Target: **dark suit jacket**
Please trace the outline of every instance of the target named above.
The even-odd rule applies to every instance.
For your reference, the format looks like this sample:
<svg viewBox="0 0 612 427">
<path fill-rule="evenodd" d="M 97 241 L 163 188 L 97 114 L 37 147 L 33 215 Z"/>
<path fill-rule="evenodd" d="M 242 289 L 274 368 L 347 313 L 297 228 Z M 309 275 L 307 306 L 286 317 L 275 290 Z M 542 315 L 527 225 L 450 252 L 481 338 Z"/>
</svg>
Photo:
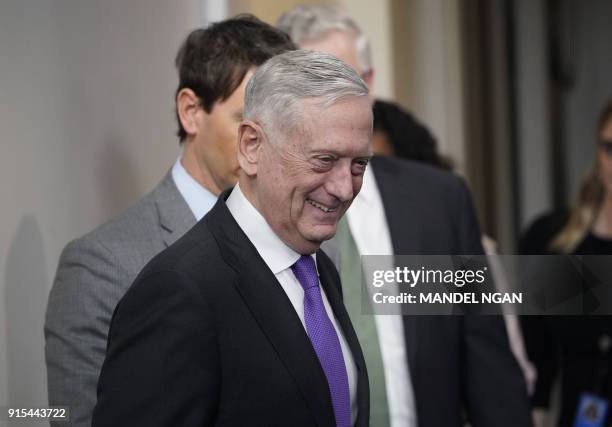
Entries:
<svg viewBox="0 0 612 427">
<path fill-rule="evenodd" d="M 336 426 L 328 384 L 302 323 L 279 283 L 230 214 L 222 197 L 206 217 L 174 244 L 151 261 L 140 274 L 116 309 L 109 334 L 109 343 L 98 386 L 98 401 L 94 411 L 93 426 L 264 426 Z M 358 417 L 356 425 L 366 426 L 369 415 L 369 394 L 366 368 L 358 342 L 342 303 L 338 275 L 330 259 L 319 250 L 317 260 L 322 285 L 353 354 L 358 371 Z"/>
<path fill-rule="evenodd" d="M 404 327 L 409 367 L 416 403 L 419 427 L 442 427 L 462 426 L 463 408 L 472 427 L 508 426 L 518 427 L 531 425 L 526 388 L 521 371 L 510 349 L 502 316 L 404 316 Z M 470 195 L 463 181 L 451 174 L 419 163 L 383 157 L 374 157 L 371 162 L 383 203 L 395 254 L 469 255 L 482 254 L 481 236 Z"/>
</svg>

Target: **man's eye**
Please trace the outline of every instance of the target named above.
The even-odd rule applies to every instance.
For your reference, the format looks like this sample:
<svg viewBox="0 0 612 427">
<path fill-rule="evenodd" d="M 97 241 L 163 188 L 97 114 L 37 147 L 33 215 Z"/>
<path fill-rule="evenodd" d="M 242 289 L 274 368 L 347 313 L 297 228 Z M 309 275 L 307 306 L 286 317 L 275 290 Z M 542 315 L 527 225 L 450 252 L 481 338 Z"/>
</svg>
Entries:
<svg viewBox="0 0 612 427">
<path fill-rule="evenodd" d="M 353 175 L 363 175 L 365 172 L 366 168 L 368 164 L 368 160 L 367 159 L 363 159 L 361 160 L 357 160 L 353 163 L 352 170 Z"/>
<path fill-rule="evenodd" d="M 318 156 L 320 157 L 315 157 L 313 161 L 314 165 L 319 169 L 327 170 L 334 166 L 335 158 L 331 156 Z"/>
<path fill-rule="evenodd" d="M 365 169 L 367 166 L 369 162 L 368 159 L 361 159 L 355 161 L 354 164 L 357 168 Z"/>
</svg>

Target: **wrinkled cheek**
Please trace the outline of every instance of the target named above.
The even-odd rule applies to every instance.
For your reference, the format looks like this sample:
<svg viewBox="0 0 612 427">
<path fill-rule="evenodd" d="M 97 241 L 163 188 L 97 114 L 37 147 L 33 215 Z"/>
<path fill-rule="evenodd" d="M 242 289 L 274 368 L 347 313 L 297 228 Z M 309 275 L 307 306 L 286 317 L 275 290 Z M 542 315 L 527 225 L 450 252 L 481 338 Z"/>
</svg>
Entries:
<svg viewBox="0 0 612 427">
<path fill-rule="evenodd" d="M 300 199 L 295 190 L 291 193 L 289 212 L 292 224 L 295 224 L 296 228 L 300 228 L 305 221 L 306 214 L 305 213 L 305 208 L 303 200 Z"/>
</svg>

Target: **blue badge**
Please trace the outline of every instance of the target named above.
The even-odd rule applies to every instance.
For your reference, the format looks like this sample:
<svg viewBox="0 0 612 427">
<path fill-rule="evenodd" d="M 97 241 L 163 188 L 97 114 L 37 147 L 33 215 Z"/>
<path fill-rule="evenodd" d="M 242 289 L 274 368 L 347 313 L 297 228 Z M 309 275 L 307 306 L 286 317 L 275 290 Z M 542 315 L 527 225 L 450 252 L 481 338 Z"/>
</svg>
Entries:
<svg viewBox="0 0 612 427">
<path fill-rule="evenodd" d="M 574 427 L 603 427 L 607 412 L 608 406 L 608 400 L 602 398 L 593 394 L 586 393 L 582 393 L 580 398 L 575 420 Z"/>
</svg>

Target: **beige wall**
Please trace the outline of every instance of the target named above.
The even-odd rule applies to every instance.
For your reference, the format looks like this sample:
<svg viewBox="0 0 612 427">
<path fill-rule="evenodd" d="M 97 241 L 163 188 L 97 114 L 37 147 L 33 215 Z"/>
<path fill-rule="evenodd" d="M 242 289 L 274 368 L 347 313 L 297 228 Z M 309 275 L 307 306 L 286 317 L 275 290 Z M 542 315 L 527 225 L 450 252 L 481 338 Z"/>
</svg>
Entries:
<svg viewBox="0 0 612 427">
<path fill-rule="evenodd" d="M 395 99 L 429 126 L 438 141 L 440 151 L 454 159 L 458 172 L 465 173 L 465 144 L 463 87 L 464 83 L 461 43 L 460 12 L 459 0 L 392 0 L 394 56 L 395 86 Z"/>
<path fill-rule="evenodd" d="M 273 1 L 259 0 L 228 0 L 229 8 L 228 6 L 229 15 L 232 16 L 239 13 L 251 13 L 253 14 L 262 20 L 271 24 L 274 24 L 281 14 L 286 11 L 297 5 L 304 4 L 316 4 L 320 2 L 313 0 L 277 0 Z"/>
<path fill-rule="evenodd" d="M 2 220 L 0 230 L 0 405 L 44 405 L 46 401 L 46 379 L 43 356 L 43 321 L 46 302 L 61 249 L 69 241 L 112 217 L 153 187 L 175 160 L 178 147 L 174 124 L 173 99 L 177 81 L 172 64 L 176 50 L 189 29 L 198 25 L 200 17 L 200 0 L 179 0 L 171 2 L 151 2 L 147 0 L 63 1 L 7 0 L 0 3 L 0 138 L 2 150 L 0 157 L 0 192 L 2 199 Z"/>
</svg>

